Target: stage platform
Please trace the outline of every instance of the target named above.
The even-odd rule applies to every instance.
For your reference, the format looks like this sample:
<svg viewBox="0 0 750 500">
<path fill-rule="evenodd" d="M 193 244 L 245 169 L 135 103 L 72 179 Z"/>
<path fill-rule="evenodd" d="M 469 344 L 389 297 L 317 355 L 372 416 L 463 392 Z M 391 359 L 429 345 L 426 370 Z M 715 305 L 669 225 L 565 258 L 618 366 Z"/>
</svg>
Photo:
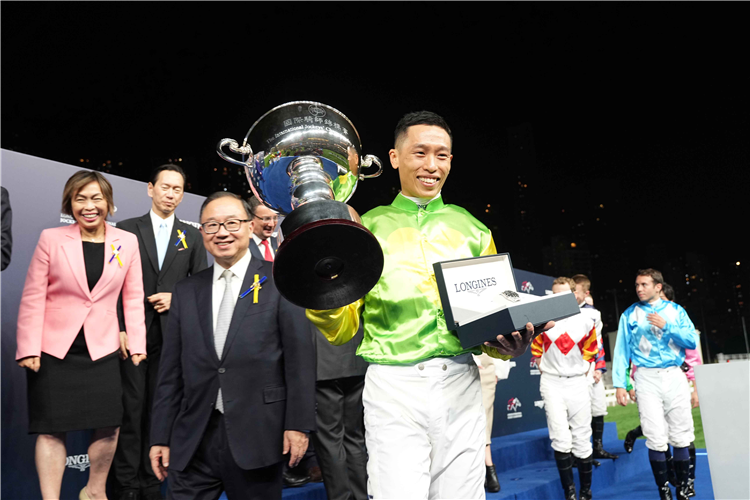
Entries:
<svg viewBox="0 0 750 500">
<path fill-rule="evenodd" d="M 547 428 L 492 439 L 491 450 L 501 486 L 501 492 L 487 494 L 487 500 L 563 500 L 563 494 L 548 435 Z M 605 423 L 603 440 L 605 449 L 620 456 L 619 460 L 600 460 L 601 466 L 594 469 L 592 491 L 595 500 L 658 500 L 659 496 L 652 475 L 644 439 L 637 440 L 632 454 L 625 453 L 622 441 L 617 439 L 616 423 Z M 692 500 L 714 500 L 707 458 L 704 450 L 697 450 L 697 476 L 695 485 L 696 495 Z M 316 483 L 297 488 L 285 488 L 281 497 L 285 500 L 327 500 L 323 483 Z M 576 470 L 576 484 L 579 484 Z"/>
</svg>

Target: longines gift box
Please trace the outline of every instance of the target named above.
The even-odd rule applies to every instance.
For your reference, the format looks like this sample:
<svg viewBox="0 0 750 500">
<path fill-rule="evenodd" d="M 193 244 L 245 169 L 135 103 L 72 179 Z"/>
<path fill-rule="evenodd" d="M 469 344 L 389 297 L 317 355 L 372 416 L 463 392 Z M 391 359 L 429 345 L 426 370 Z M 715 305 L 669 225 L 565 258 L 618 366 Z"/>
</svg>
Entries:
<svg viewBox="0 0 750 500">
<path fill-rule="evenodd" d="M 498 335 L 506 335 L 525 328 L 526 323 L 531 322 L 535 327 L 550 321 L 556 321 L 581 313 L 573 293 L 562 293 L 541 297 L 517 291 L 511 260 L 508 253 L 493 255 L 433 263 L 433 266 L 448 329 L 456 331 L 463 347 L 468 348 L 479 345 L 487 341 L 495 341 Z"/>
</svg>

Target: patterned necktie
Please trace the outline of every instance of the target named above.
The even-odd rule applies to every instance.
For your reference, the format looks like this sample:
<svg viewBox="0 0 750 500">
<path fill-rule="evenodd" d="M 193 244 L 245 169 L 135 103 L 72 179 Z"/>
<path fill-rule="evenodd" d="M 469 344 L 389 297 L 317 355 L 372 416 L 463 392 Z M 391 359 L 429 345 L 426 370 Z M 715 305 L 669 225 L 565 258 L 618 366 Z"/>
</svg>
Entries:
<svg viewBox="0 0 750 500">
<path fill-rule="evenodd" d="M 214 335 L 215 349 L 220 360 L 221 358 L 234 309 L 235 304 L 233 298 L 232 290 L 230 284 L 233 273 L 229 270 L 225 270 L 221 276 L 225 281 L 225 287 L 223 296 L 220 304 Z M 224 412 L 222 393 L 220 388 L 217 396 L 216 407 L 222 414 Z"/>
<path fill-rule="evenodd" d="M 265 251 L 264 258 L 267 261 L 272 261 L 274 260 L 271 251 L 268 240 L 267 239 L 262 241 L 262 243 L 265 247 Z"/>
<path fill-rule="evenodd" d="M 169 242 L 169 235 L 167 226 L 167 222 L 162 222 L 160 225 L 156 240 L 157 248 L 157 254 L 158 258 L 159 270 L 161 270 L 162 266 L 167 250 Z"/>
</svg>

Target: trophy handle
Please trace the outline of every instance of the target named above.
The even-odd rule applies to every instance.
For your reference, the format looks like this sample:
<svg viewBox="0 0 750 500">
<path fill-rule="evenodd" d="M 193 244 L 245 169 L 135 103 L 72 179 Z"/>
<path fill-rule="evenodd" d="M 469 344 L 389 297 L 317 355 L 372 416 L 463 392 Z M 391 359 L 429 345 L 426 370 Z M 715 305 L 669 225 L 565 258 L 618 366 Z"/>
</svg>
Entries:
<svg viewBox="0 0 750 500">
<path fill-rule="evenodd" d="M 217 152 L 220 157 L 229 162 L 238 166 L 245 167 L 246 163 L 236 160 L 224 153 L 223 148 L 228 145 L 229 146 L 229 150 L 235 153 L 245 155 L 253 155 L 252 149 L 249 144 L 245 143 L 241 148 L 236 141 L 228 138 L 224 138 L 217 144 Z"/>
<path fill-rule="evenodd" d="M 367 175 L 360 173 L 359 180 L 361 180 L 378 177 L 382 174 L 383 169 L 381 160 L 377 156 L 371 155 L 365 155 L 363 159 L 361 168 L 364 169 L 370 167 L 374 163 L 378 168 L 376 172 Z"/>
</svg>

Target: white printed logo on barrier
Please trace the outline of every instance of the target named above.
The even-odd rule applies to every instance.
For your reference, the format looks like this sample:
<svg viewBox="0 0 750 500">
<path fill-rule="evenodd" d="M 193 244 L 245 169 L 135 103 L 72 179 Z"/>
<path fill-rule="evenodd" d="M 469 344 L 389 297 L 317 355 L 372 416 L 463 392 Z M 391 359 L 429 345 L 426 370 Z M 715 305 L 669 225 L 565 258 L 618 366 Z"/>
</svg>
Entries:
<svg viewBox="0 0 750 500">
<path fill-rule="evenodd" d="M 66 456 L 66 467 L 78 470 L 82 472 L 86 470 L 90 465 L 89 458 L 88 454 L 83 454 L 79 455 Z"/>
<path fill-rule="evenodd" d="M 522 412 L 518 411 L 522 404 L 518 398 L 512 398 L 508 400 L 507 409 L 508 411 L 507 418 L 510 419 L 522 418 Z"/>
</svg>

